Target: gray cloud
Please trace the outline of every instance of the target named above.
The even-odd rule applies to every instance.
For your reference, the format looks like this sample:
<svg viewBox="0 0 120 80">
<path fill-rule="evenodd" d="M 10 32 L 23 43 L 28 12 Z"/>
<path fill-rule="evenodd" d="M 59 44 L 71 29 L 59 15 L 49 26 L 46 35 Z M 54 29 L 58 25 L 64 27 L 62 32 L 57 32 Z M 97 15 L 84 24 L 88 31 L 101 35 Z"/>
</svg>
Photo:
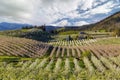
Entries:
<svg viewBox="0 0 120 80">
<path fill-rule="evenodd" d="M 75 23 L 72 22 L 73 26 L 74 24 L 76 25 L 88 23 L 85 19 L 89 19 L 93 17 L 97 14 L 106 14 L 112 11 L 116 8 L 120 8 L 120 0 L 73 0 L 75 1 L 71 0 L 0 0 L 0 22 L 6 21 L 7 22 L 19 22 L 23 23 L 38 24 L 38 25 L 45 24 L 50 24 L 52 23 L 54 25 L 70 25 L 71 23 L 70 21 L 66 20 L 63 19 L 66 18 L 72 21 L 75 21 Z M 62 19 L 64 20 L 57 23 L 53 23 L 60 19 Z M 89 21 L 90 22 L 94 20 Z"/>
</svg>

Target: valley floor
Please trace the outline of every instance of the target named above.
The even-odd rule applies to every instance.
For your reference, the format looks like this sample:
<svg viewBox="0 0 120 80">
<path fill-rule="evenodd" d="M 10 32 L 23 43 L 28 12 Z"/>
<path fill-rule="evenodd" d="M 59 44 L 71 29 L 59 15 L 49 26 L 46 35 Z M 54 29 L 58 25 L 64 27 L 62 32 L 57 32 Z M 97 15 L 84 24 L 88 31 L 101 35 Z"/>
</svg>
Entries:
<svg viewBox="0 0 120 80">
<path fill-rule="evenodd" d="M 27 39 L 11 38 L 6 37 L 2 37 L 0 40 L 1 40 L 0 53 L 1 54 L 0 59 L 0 79 L 3 80 L 119 80 L 120 78 L 120 38 L 112 38 L 94 39 L 84 40 L 64 41 L 53 42 L 45 43 L 39 42 L 32 40 Z M 11 40 L 13 40 L 16 42 L 11 42 Z M 28 57 L 26 58 L 23 57 Z"/>
</svg>

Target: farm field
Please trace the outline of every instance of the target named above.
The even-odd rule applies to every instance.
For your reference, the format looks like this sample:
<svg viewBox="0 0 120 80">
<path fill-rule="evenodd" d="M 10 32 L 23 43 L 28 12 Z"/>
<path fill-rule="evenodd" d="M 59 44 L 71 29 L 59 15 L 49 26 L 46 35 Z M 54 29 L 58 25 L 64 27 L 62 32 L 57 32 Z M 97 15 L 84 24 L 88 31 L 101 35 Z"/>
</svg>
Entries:
<svg viewBox="0 0 120 80">
<path fill-rule="evenodd" d="M 118 38 L 113 38 L 95 39 L 84 40 L 68 41 L 70 42 L 65 41 L 61 41 L 53 43 L 54 42 L 48 43 L 44 43 L 28 39 L 21 38 L 9 37 L 1 36 L 0 41 L 0 66 L 0 79 L 7 80 L 34 80 L 83 80 L 119 80 L 120 78 L 120 47 L 119 43 L 120 39 Z"/>
<path fill-rule="evenodd" d="M 0 0 L 0 80 L 120 80 L 120 0 Z"/>
<path fill-rule="evenodd" d="M 9 56 L 13 56 L 26 57 L 37 57 L 42 56 L 42 54 L 46 53 L 46 52 L 49 48 L 50 46 L 42 42 L 40 42 L 33 40 L 23 38 L 9 37 L 4 36 L 0 36 L 0 55 L 3 56 L 7 56 L 5 55 Z"/>
<path fill-rule="evenodd" d="M 101 56 L 99 59 L 93 55 L 92 54 L 90 61 L 88 57 L 85 57 L 80 60 L 75 58 L 62 58 L 52 59 L 50 60 L 49 58 L 37 59 L 33 60 L 35 61 L 30 60 L 25 62 L 21 61 L 16 63 L 12 63 L 2 62 L 0 64 L 0 77 L 1 79 L 18 80 L 22 80 L 20 79 L 27 80 L 62 80 L 66 79 L 73 80 L 97 80 L 112 80 L 116 79 L 119 80 L 120 78 L 120 69 L 118 65 L 119 65 L 119 61 L 120 57 L 112 57 L 108 59 L 108 58 Z"/>
<path fill-rule="evenodd" d="M 74 40 L 68 41 L 64 41 L 60 40 L 62 41 L 52 42 L 48 42 L 48 44 L 56 46 L 76 46 L 85 45 L 93 43 L 97 41 L 96 39 L 87 39 L 85 40 Z"/>
</svg>

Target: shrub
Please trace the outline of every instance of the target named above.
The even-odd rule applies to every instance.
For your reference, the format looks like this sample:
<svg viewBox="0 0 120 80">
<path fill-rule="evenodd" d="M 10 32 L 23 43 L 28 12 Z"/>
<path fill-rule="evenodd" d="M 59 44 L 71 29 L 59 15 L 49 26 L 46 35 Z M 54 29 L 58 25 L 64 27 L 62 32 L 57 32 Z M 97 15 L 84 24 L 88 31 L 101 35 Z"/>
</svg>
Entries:
<svg viewBox="0 0 120 80">
<path fill-rule="evenodd" d="M 114 32 L 115 37 L 116 35 L 119 36 L 120 36 L 120 28 L 116 28 Z"/>
<path fill-rule="evenodd" d="M 106 32 L 106 30 L 102 29 L 100 29 L 99 32 Z"/>
</svg>

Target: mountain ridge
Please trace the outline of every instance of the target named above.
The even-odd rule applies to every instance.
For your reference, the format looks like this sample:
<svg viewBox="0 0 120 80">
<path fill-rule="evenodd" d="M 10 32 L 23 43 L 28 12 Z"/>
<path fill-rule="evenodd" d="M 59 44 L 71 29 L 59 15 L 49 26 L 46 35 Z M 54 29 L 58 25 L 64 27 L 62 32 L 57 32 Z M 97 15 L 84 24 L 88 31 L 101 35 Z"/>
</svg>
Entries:
<svg viewBox="0 0 120 80">
<path fill-rule="evenodd" d="M 0 25 L 0 31 L 9 30 L 13 30 L 20 29 L 25 26 L 32 26 L 28 24 L 15 23 L 3 22 L 1 22 Z"/>
<path fill-rule="evenodd" d="M 106 18 L 94 24 L 93 26 L 89 27 L 91 31 L 92 30 L 98 30 L 103 29 L 107 31 L 112 31 L 116 29 L 116 28 L 120 28 L 120 11 L 118 12 L 117 12 Z"/>
<path fill-rule="evenodd" d="M 82 30 L 102 30 L 100 29 L 104 30 L 103 29 L 107 31 L 112 31 L 116 29 L 116 28 L 120 28 L 120 11 L 117 12 L 102 20 L 96 23 L 92 24 L 85 25 L 81 26 L 77 26 Z M 29 26 L 33 26 L 28 24 L 15 23 L 4 22 L 0 23 L 0 31 L 5 30 L 12 30 L 21 29 L 22 27 Z M 58 26 L 53 26 L 54 28 Z M 70 26 L 73 27 L 75 26 Z M 59 25 L 58 27 L 60 27 Z M 66 27 L 65 25 L 64 27 Z"/>
</svg>

